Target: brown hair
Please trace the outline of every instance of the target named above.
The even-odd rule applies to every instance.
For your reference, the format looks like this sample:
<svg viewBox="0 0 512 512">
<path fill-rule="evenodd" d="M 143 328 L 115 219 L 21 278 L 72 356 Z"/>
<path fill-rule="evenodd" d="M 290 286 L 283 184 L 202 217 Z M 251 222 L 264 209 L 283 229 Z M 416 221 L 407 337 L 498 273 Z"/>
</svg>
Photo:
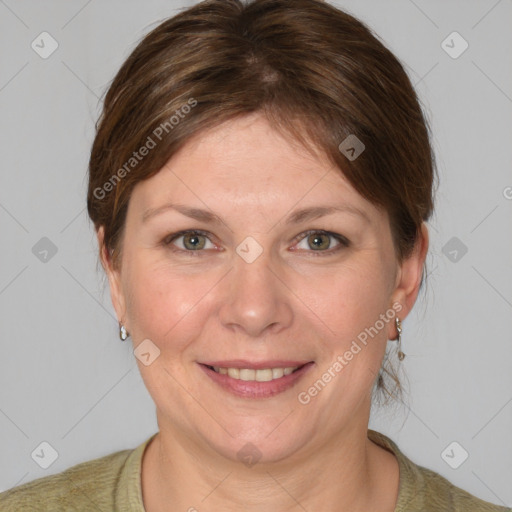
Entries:
<svg viewBox="0 0 512 512">
<path fill-rule="evenodd" d="M 434 157 L 429 138 L 429 129 L 413 87 L 400 62 L 365 25 L 353 17 L 320 0 L 256 0 L 245 3 L 240 0 L 206 0 L 163 22 L 144 37 L 119 70 L 106 94 L 89 162 L 88 213 L 96 228 L 104 226 L 104 250 L 111 252 L 114 266 L 119 266 L 127 206 L 134 186 L 157 173 L 178 149 L 199 132 L 239 116 L 261 111 L 275 128 L 291 136 L 307 147 L 319 149 L 340 169 L 351 184 L 364 198 L 388 212 L 397 260 L 401 261 L 411 254 L 421 226 L 432 215 L 435 171 Z M 366 147 L 354 160 L 338 148 L 349 135 L 356 136 Z M 391 395 L 380 372 L 376 387 Z M 394 380 L 399 391 L 401 387 L 394 373 L 383 369 Z"/>
</svg>

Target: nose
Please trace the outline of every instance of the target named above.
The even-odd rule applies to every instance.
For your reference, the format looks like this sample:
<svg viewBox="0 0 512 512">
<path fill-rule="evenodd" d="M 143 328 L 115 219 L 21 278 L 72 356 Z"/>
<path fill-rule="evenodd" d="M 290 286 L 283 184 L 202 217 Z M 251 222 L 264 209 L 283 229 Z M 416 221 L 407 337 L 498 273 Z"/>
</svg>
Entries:
<svg viewBox="0 0 512 512">
<path fill-rule="evenodd" d="M 225 327 L 251 337 L 261 337 L 270 332 L 275 334 L 291 325 L 293 318 L 293 313 L 290 301 L 291 292 L 284 283 L 280 273 L 272 267 L 265 251 L 255 261 L 248 263 L 242 257 L 234 256 L 234 267 L 228 275 L 225 298 L 219 312 L 220 320 Z"/>
</svg>

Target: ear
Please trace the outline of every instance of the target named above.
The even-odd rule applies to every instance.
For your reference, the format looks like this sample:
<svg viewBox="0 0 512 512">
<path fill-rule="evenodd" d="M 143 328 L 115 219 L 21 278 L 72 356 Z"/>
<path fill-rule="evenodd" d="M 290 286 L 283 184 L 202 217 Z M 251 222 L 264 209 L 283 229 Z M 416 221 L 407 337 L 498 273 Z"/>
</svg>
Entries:
<svg viewBox="0 0 512 512">
<path fill-rule="evenodd" d="M 415 304 L 421 283 L 423 268 L 427 253 L 429 244 L 429 235 L 427 226 L 424 221 L 421 226 L 421 230 L 413 250 L 410 256 L 402 262 L 398 271 L 394 290 L 392 294 L 392 299 L 391 304 L 399 302 L 403 308 L 396 314 L 401 321 L 405 319 Z M 391 331 L 389 339 L 395 339 L 399 336 L 394 322 L 390 325 Z"/>
<path fill-rule="evenodd" d="M 129 332 L 128 326 L 126 324 L 126 303 L 121 281 L 120 271 L 114 268 L 111 255 L 104 243 L 104 228 L 102 225 L 97 231 L 97 236 L 101 263 L 108 278 L 112 303 L 117 315 L 118 321 L 124 325 Z"/>
</svg>

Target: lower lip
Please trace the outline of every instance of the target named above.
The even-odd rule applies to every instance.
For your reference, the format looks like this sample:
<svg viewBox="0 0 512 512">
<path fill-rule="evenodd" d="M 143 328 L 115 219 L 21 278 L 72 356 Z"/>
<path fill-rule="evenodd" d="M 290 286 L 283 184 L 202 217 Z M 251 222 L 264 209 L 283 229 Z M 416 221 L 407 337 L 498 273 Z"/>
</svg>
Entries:
<svg viewBox="0 0 512 512">
<path fill-rule="evenodd" d="M 225 389 L 237 396 L 245 398 L 269 398 L 285 391 L 289 389 L 297 383 L 309 370 L 314 364 L 314 362 L 309 362 L 299 369 L 292 373 L 271 381 L 266 382 L 250 381 L 245 381 L 232 378 L 225 374 L 220 374 L 209 368 L 205 365 L 199 364 L 208 377 Z"/>
</svg>

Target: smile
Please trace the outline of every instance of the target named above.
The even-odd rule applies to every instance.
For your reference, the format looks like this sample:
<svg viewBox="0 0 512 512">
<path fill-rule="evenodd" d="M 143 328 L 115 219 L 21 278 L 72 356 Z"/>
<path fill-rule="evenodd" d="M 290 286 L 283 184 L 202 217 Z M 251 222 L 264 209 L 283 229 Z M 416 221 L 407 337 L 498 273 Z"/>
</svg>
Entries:
<svg viewBox="0 0 512 512">
<path fill-rule="evenodd" d="M 223 375 L 227 375 L 231 378 L 246 381 L 266 382 L 281 378 L 292 373 L 297 370 L 300 366 L 281 368 L 252 369 L 244 368 L 226 368 L 224 367 L 208 366 L 216 372 Z"/>
<path fill-rule="evenodd" d="M 238 367 L 225 365 L 221 366 L 199 363 L 199 366 L 213 382 L 220 386 L 224 390 L 239 397 L 256 399 L 272 397 L 291 388 L 314 366 L 315 362 L 311 361 L 306 363 L 300 363 L 293 366 L 271 366 L 262 364 L 257 366 L 264 366 L 259 368 L 247 368 L 248 364 L 238 363 Z"/>
</svg>

